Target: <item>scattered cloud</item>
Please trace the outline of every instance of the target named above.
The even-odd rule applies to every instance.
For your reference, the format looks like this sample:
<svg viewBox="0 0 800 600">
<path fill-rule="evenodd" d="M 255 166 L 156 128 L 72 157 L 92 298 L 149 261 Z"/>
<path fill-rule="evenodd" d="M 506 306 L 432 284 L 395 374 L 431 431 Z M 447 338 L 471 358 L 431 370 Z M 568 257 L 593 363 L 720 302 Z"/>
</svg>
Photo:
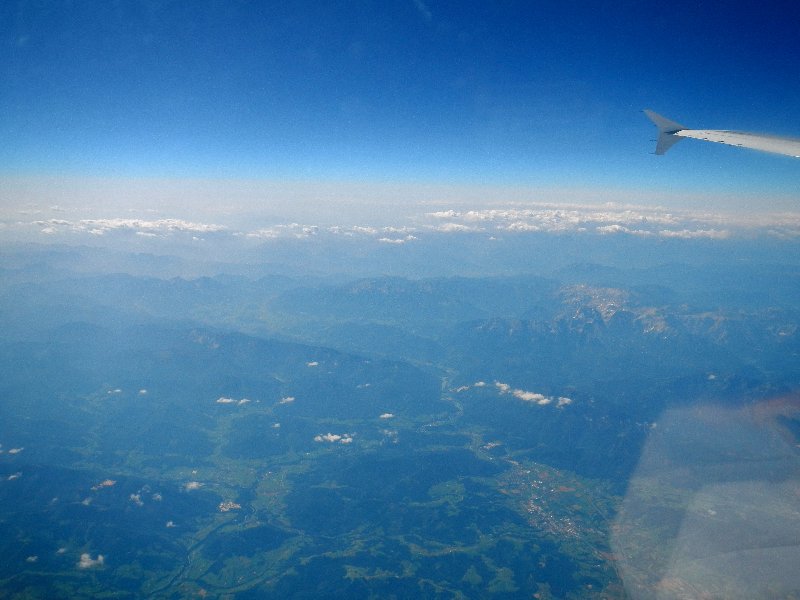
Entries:
<svg viewBox="0 0 800 600">
<path fill-rule="evenodd" d="M 235 502 L 231 501 L 224 501 L 219 504 L 218 508 L 220 512 L 228 512 L 232 510 L 236 510 L 241 509 L 241 505 Z"/>
<path fill-rule="evenodd" d="M 112 487 L 116 484 L 116 480 L 106 479 L 90 488 L 94 491 L 96 491 L 102 488 Z"/>
<path fill-rule="evenodd" d="M 296 399 L 295 397 L 291 396 L 285 396 L 287 397 L 282 397 L 279 402 L 279 404 L 286 404 L 293 403 Z"/>
<path fill-rule="evenodd" d="M 165 525 L 165 527 L 169 528 L 173 528 L 177 527 L 177 526 L 174 521 L 170 520 L 168 520 Z"/>
<path fill-rule="evenodd" d="M 221 225 L 206 223 L 201 223 L 171 218 L 155 220 L 120 218 L 108 218 L 106 219 L 85 219 L 77 220 L 53 219 L 34 221 L 30 224 L 41 227 L 40 232 L 47 234 L 51 234 L 63 232 L 84 232 L 92 235 L 101 236 L 114 231 L 130 232 L 139 235 L 158 237 L 177 232 L 186 232 L 206 234 L 225 231 L 227 228 Z"/>
<path fill-rule="evenodd" d="M 596 231 L 603 235 L 622 234 L 626 234 L 644 237 L 655 235 L 654 232 L 641 229 L 634 229 L 618 224 L 612 224 L 610 225 L 600 226 L 596 227 Z"/>
<path fill-rule="evenodd" d="M 344 444 L 349 444 L 353 442 L 353 438 L 354 434 L 342 433 L 344 434 L 334 434 L 329 432 L 325 434 L 319 434 L 313 438 L 315 442 L 339 443 Z"/>
<path fill-rule="evenodd" d="M 391 419 L 395 417 L 396 416 L 392 413 L 387 412 L 382 414 L 378 417 L 381 419 Z"/>
<path fill-rule="evenodd" d="M 541 406 L 545 406 L 556 402 L 556 407 L 561 408 L 572 403 L 572 399 L 565 397 L 560 397 L 548 396 L 540 393 L 519 389 L 513 388 L 508 384 L 496 381 L 494 385 L 499 390 L 500 394 L 510 394 L 514 397 L 525 402 L 535 404 Z"/>
<path fill-rule="evenodd" d="M 31 555 L 26 558 L 26 562 L 31 563 L 35 563 L 37 562 L 39 557 L 36 555 Z"/>
<path fill-rule="evenodd" d="M 303 239 L 318 235 L 320 232 L 320 227 L 316 225 L 305 225 L 297 223 L 290 223 L 288 224 L 280 224 L 270 227 L 244 233 L 244 236 L 249 238 L 268 239 L 287 238 Z"/>
<path fill-rule="evenodd" d="M 97 558 L 93 559 L 89 553 L 82 553 L 80 559 L 76 566 L 81 569 L 87 569 L 102 566 L 105 560 L 103 554 L 98 554 Z"/>
<path fill-rule="evenodd" d="M 419 239 L 415 236 L 411 235 L 406 236 L 401 238 L 395 238 L 383 237 L 376 239 L 380 243 L 384 243 L 389 244 L 400 245 Z"/>
<path fill-rule="evenodd" d="M 141 494 L 137 493 L 135 494 L 130 494 L 129 499 L 132 503 L 139 507 L 144 506 L 144 502 L 141 498 Z"/>
<path fill-rule="evenodd" d="M 251 400 L 246 398 L 238 399 L 238 400 L 233 398 L 227 397 L 219 397 L 215 402 L 221 404 L 241 405 L 246 404 L 251 402 Z"/>
<path fill-rule="evenodd" d="M 22 472 L 18 472 L 8 475 L 7 480 L 10 481 L 20 478 L 22 476 Z"/>
<path fill-rule="evenodd" d="M 319 362 L 315 361 L 311 361 L 306 363 L 306 365 L 309 367 L 315 367 L 319 366 Z"/>
<path fill-rule="evenodd" d="M 24 447 L 19 447 L 15 448 L 12 448 L 7 451 L 9 453 L 7 454 L 12 454 L 12 455 L 20 453 L 24 450 Z"/>
<path fill-rule="evenodd" d="M 475 231 L 522 233 L 526 232 L 620 234 L 644 237 L 725 239 L 737 232 L 745 232 L 761 228 L 785 236 L 794 236 L 800 227 L 800 213 L 762 213 L 756 216 L 739 213 L 716 213 L 688 210 L 678 210 L 661 207 L 610 203 L 597 205 L 536 203 L 516 206 L 459 211 L 453 209 L 426 213 L 428 230 L 444 233 L 453 233 Z"/>
<path fill-rule="evenodd" d="M 143 388 L 144 389 L 140 389 L 138 393 L 140 395 L 146 395 L 148 392 L 148 390 Z"/>
<path fill-rule="evenodd" d="M 447 222 L 434 226 L 433 229 L 438 232 L 447 233 L 455 233 L 453 232 L 461 233 L 482 231 L 483 229 L 479 227 L 466 225 L 464 224 L 453 222 Z"/>
<path fill-rule="evenodd" d="M 187 491 L 190 491 L 199 489 L 203 487 L 203 483 L 196 481 L 190 481 L 185 484 L 184 483 L 183 489 Z"/>
<path fill-rule="evenodd" d="M 551 403 L 553 399 L 551 397 L 547 397 L 542 394 L 518 389 L 514 389 L 511 393 L 515 397 L 526 402 L 532 402 L 541 405 L 546 405 Z"/>
<path fill-rule="evenodd" d="M 389 226 L 359 225 L 323 225 L 311 223 L 283 222 L 252 230 L 238 229 L 224 225 L 173 218 L 151 219 L 122 218 L 66 219 L 60 213 L 43 220 L 41 211 L 30 213 L 29 219 L 2 223 L 5 228 L 19 228 L 50 237 L 59 234 L 80 234 L 102 237 L 114 233 L 133 235 L 144 240 L 183 234 L 195 240 L 204 240 L 203 236 L 211 235 L 257 241 L 288 239 L 303 240 L 331 236 L 370 240 L 376 243 L 400 246 L 418 240 L 421 235 L 432 234 L 484 233 L 495 238 L 498 234 L 575 233 L 689 239 L 700 238 L 721 240 L 741 234 L 761 233 L 784 238 L 800 237 L 800 212 L 746 213 L 672 208 L 615 202 L 598 204 L 544 202 L 517 202 L 508 204 L 463 209 L 446 209 L 424 212 L 425 208 Z M 426 14 L 422 0 L 413 0 L 422 14 Z"/>
<path fill-rule="evenodd" d="M 399 432 L 395 430 L 384 429 L 380 431 L 384 436 L 382 443 L 389 442 L 395 444 L 399 443 Z"/>
<path fill-rule="evenodd" d="M 691 230 L 685 229 L 680 230 L 663 230 L 659 232 L 659 237 L 688 239 L 699 238 L 724 239 L 731 237 L 731 232 L 726 230 L 706 229 Z"/>
</svg>

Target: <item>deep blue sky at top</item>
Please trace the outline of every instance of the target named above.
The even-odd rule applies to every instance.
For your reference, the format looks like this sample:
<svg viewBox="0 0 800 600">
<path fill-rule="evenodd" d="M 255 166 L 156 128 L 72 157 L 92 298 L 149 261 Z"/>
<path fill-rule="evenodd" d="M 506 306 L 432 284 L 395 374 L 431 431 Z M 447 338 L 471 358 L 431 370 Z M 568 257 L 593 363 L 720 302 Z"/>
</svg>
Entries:
<svg viewBox="0 0 800 600">
<path fill-rule="evenodd" d="M 400 181 L 655 189 L 793 196 L 800 187 L 800 161 L 685 140 L 665 157 L 652 157 L 654 129 L 639 111 L 647 106 L 689 126 L 752 130 L 800 136 L 800 8 L 762 2 L 604 2 L 383 0 L 263 2 L 205 1 L 100 2 L 5 0 L 0 7 L 0 172 L 11 174 L 63 173 L 85 175 Z"/>
</svg>

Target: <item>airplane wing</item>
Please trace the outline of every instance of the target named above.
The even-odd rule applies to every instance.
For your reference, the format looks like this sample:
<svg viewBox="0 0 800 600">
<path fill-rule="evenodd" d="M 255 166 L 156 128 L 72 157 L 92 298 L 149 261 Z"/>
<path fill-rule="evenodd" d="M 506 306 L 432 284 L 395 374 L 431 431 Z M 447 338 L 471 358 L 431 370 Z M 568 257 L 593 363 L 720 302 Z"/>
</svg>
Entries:
<svg viewBox="0 0 800 600">
<path fill-rule="evenodd" d="M 701 130 L 689 129 L 650 110 L 643 110 L 647 117 L 658 127 L 659 136 L 655 153 L 659 155 L 663 154 L 676 143 L 684 138 L 691 138 L 715 142 L 738 147 L 742 147 L 800 158 L 800 139 L 753 133 L 724 130 Z"/>
</svg>

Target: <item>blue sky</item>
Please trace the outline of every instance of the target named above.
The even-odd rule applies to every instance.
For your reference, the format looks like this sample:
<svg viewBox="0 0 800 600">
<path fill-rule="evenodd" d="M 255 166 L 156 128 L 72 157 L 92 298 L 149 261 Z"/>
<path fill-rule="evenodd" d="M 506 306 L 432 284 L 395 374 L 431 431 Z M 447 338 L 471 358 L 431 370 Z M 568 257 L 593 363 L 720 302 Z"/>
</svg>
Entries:
<svg viewBox="0 0 800 600">
<path fill-rule="evenodd" d="M 11 0 L 0 5 L 0 172 L 6 176 L 70 175 L 79 177 L 264 179 L 276 181 L 399 182 L 462 186 L 526 186 L 532 189 L 633 190 L 646 202 L 648 194 L 739 196 L 744 204 L 793 206 L 800 190 L 800 161 L 686 140 L 663 158 L 651 155 L 655 130 L 639 110 L 649 107 L 691 127 L 726 128 L 800 136 L 800 37 L 795 29 L 800 10 L 785 4 L 721 2 L 439 2 L 432 0 L 325 2 L 35 2 Z"/>
</svg>

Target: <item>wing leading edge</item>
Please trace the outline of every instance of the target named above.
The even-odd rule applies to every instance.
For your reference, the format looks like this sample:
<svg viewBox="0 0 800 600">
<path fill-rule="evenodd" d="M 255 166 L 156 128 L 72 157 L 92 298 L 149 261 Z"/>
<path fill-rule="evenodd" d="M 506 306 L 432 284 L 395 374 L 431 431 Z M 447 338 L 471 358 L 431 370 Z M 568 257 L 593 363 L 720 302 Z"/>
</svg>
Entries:
<svg viewBox="0 0 800 600">
<path fill-rule="evenodd" d="M 682 138 L 690 138 L 720 143 L 737 147 L 742 147 L 800 158 L 800 139 L 785 137 L 725 130 L 699 130 L 689 129 L 650 110 L 644 110 L 645 115 L 658 127 L 659 133 L 655 154 L 662 155 Z"/>
</svg>

